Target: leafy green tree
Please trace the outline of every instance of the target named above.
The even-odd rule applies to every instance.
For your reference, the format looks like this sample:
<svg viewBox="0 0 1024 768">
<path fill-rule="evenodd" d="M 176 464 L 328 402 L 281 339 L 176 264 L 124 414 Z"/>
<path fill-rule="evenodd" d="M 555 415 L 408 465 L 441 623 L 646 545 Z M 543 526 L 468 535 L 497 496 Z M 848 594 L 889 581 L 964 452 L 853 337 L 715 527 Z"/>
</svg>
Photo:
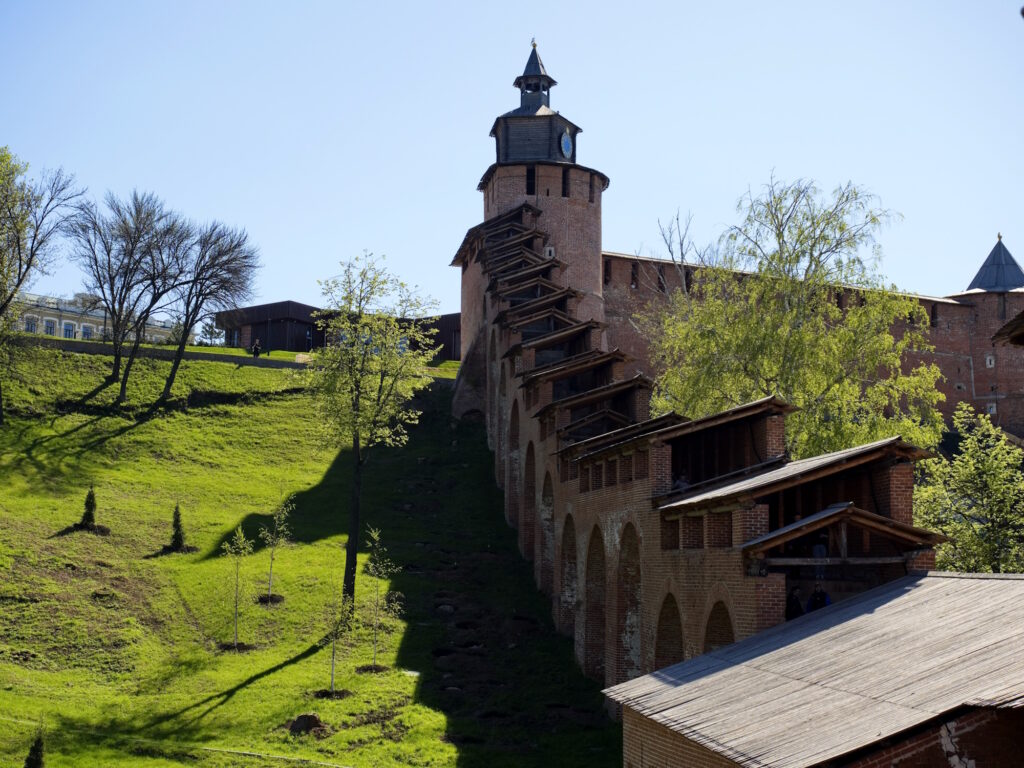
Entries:
<svg viewBox="0 0 1024 768">
<path fill-rule="evenodd" d="M 96 527 L 95 513 L 97 508 L 97 504 L 93 487 L 91 485 L 85 497 L 83 515 L 79 523 L 79 527 L 84 529 L 91 530 Z"/>
<path fill-rule="evenodd" d="M 273 597 L 272 587 L 273 569 L 277 549 L 289 541 L 291 534 L 290 526 L 288 522 L 290 515 L 294 510 L 294 503 L 290 497 L 280 504 L 273 512 L 271 525 L 261 527 L 259 534 L 260 539 L 265 543 L 269 551 L 270 557 L 268 580 L 267 603 L 271 601 Z"/>
<path fill-rule="evenodd" d="M 245 557 L 252 553 L 253 549 L 252 542 L 246 538 L 240 524 L 230 539 L 222 544 L 222 549 L 225 555 L 233 558 L 235 583 L 234 588 L 234 630 L 233 645 L 237 650 L 238 642 L 238 630 L 241 595 L 241 576 L 240 571 L 242 562 Z"/>
<path fill-rule="evenodd" d="M 200 332 L 200 338 L 201 342 L 209 346 L 215 346 L 221 343 L 225 333 L 216 327 L 215 323 L 211 320 L 202 324 Z"/>
<path fill-rule="evenodd" d="M 1021 470 L 1024 452 L 1012 444 L 1003 431 L 994 426 L 988 416 L 976 414 L 967 403 L 960 403 L 954 412 L 953 425 L 960 438 L 959 448 L 950 460 L 941 456 L 920 464 L 921 478 L 914 491 L 915 520 L 918 525 L 938 531 L 948 537 L 949 541 L 937 547 L 937 564 L 939 568 L 972 572 L 1024 572 L 1024 474 Z"/>
<path fill-rule="evenodd" d="M 317 316 L 319 325 L 324 329 L 328 343 L 316 355 L 311 369 L 312 385 L 322 422 L 332 445 L 350 446 L 353 478 L 342 593 L 354 602 L 357 552 L 360 532 L 360 505 L 363 471 L 369 448 L 376 445 L 398 446 L 407 442 L 406 426 L 417 422 L 419 413 L 410 403 L 413 396 L 432 381 L 425 368 L 438 350 L 433 343 L 436 332 L 428 317 L 435 305 L 386 270 L 381 261 L 368 254 L 343 264 L 340 277 L 320 282 L 327 308 Z"/>
<path fill-rule="evenodd" d="M 83 192 L 75 187 L 74 177 L 66 174 L 61 170 L 45 172 L 36 180 L 26 178 L 28 166 L 11 153 L 7 147 L 0 147 L 0 426 L 4 425 L 3 381 L 11 365 L 10 335 L 16 319 L 16 298 L 19 292 L 27 288 L 34 276 L 45 272 L 53 259 L 55 246 L 61 229 L 73 212 L 73 206 Z"/>
<path fill-rule="evenodd" d="M 824 198 L 811 182 L 782 183 L 772 179 L 758 198 L 749 193 L 738 204 L 744 222 L 729 229 L 720 240 L 713 260 L 697 268 L 688 267 L 684 287 L 640 317 L 648 329 L 655 357 L 664 363 L 653 406 L 660 411 L 674 409 L 689 417 L 700 417 L 773 394 L 802 409 L 787 419 L 787 449 L 796 458 L 849 447 L 896 434 L 926 448 L 938 444 L 943 422 L 934 407 L 942 397 L 935 386 L 940 373 L 936 365 L 909 365 L 915 353 L 928 349 L 928 318 L 917 300 L 886 285 L 878 271 L 879 255 L 873 236 L 891 214 L 873 207 L 876 200 L 849 182 Z"/>
<path fill-rule="evenodd" d="M 170 550 L 174 552 L 184 552 L 186 549 L 186 544 L 180 509 L 180 505 L 176 504 L 173 514 L 172 523 L 172 536 L 170 546 Z"/>
<path fill-rule="evenodd" d="M 380 588 L 382 582 L 387 582 L 402 569 L 387 556 L 387 550 L 382 541 L 379 528 L 367 527 L 369 557 L 366 566 L 367 573 L 374 578 L 373 646 L 373 666 L 376 667 L 379 634 L 385 618 L 390 617 L 397 618 L 402 612 L 402 597 L 400 593 L 389 590 L 382 596 Z"/>
</svg>

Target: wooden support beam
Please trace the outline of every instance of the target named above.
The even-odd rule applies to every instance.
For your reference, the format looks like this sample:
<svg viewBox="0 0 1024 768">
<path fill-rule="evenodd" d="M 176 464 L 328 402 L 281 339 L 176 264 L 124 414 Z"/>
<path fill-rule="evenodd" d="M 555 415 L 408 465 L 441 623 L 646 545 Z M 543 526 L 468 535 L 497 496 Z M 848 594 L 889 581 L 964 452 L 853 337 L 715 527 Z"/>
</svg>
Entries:
<svg viewBox="0 0 1024 768">
<path fill-rule="evenodd" d="M 770 566 L 809 566 L 850 565 L 900 564 L 905 562 L 906 558 L 902 556 L 887 556 L 884 557 L 823 558 L 808 558 L 770 557 L 762 559 L 764 564 Z"/>
</svg>

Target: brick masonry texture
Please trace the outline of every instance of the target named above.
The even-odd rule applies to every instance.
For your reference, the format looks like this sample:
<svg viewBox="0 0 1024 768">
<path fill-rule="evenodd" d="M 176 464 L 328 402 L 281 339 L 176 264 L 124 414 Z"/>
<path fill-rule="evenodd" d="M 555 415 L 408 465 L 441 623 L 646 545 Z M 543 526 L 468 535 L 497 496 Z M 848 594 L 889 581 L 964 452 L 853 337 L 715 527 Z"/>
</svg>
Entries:
<svg viewBox="0 0 1024 768">
<path fill-rule="evenodd" d="M 683 435 L 638 433 L 589 453 L 585 441 L 648 420 L 653 364 L 645 331 L 636 322 L 637 311 L 683 287 L 687 274 L 670 263 L 601 252 L 601 211 L 604 176 L 570 163 L 492 165 L 482 181 L 484 222 L 469 231 L 454 261 L 462 270 L 462 363 L 453 404 L 456 416 L 474 414 L 483 419 L 494 458 L 495 483 L 505 491 L 505 521 L 517 530 L 520 552 L 532 565 L 538 589 L 549 596 L 556 629 L 572 638 L 576 659 L 586 673 L 609 686 L 749 636 L 784 621 L 787 590 L 824 580 L 835 601 L 935 562 L 932 550 L 903 551 L 881 535 L 851 529 L 849 556 L 892 557 L 896 562 L 852 572 L 797 565 L 763 568 L 745 555 L 740 545 L 842 501 L 904 523 L 912 522 L 913 464 L 895 449 L 818 475 L 798 478 L 788 487 L 721 506 L 696 509 L 670 519 L 659 508 L 664 499 L 693 485 L 769 461 L 784 461 L 785 413 L 770 407 Z M 934 350 L 919 357 L 941 367 L 947 416 L 957 400 L 968 400 L 1009 428 L 1024 429 L 1024 354 L 1012 348 L 994 349 L 988 340 L 1006 318 L 1024 309 L 1024 295 L 970 294 L 950 302 L 920 298 L 931 319 Z M 624 764 L 634 766 L 719 766 L 733 763 L 630 711 L 623 712 Z M 779 546 L 775 553 L 790 561 L 811 556 L 809 543 Z M 827 539 L 834 557 L 835 538 Z"/>
</svg>

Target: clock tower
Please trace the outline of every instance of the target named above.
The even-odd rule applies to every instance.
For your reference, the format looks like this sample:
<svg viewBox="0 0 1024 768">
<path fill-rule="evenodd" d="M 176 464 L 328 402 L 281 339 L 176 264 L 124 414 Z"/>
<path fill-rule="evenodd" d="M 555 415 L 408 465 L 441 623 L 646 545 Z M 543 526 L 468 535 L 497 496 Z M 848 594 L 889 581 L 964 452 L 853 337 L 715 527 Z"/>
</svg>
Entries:
<svg viewBox="0 0 1024 768">
<path fill-rule="evenodd" d="M 603 320 L 601 237 L 601 197 L 609 182 L 604 173 L 577 164 L 577 140 L 582 129 L 551 108 L 550 94 L 557 81 L 548 74 L 534 43 L 525 67 L 513 84 L 520 92 L 520 106 L 495 119 L 490 135 L 495 139 L 496 161 L 483 175 L 478 188 L 484 195 L 484 219 L 489 220 L 527 203 L 538 209 L 537 227 L 547 235 L 546 252 L 556 258 L 561 266 L 554 278 L 561 284 L 582 293 L 577 311 L 582 319 Z"/>
</svg>

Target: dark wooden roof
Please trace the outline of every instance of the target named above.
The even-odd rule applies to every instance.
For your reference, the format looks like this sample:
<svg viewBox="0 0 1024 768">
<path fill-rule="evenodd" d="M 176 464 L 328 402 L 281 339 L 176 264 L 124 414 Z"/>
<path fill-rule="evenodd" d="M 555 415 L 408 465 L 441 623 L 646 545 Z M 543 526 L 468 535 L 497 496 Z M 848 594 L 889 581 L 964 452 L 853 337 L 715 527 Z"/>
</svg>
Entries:
<svg viewBox="0 0 1024 768">
<path fill-rule="evenodd" d="M 658 441 L 663 442 L 671 439 L 717 427 L 723 424 L 766 414 L 785 414 L 799 409 L 774 396 L 770 396 L 698 419 L 689 420 L 679 416 L 676 422 L 661 425 L 658 429 L 632 435 L 624 436 L 621 442 L 610 444 L 606 442 L 599 447 L 594 447 L 586 454 L 579 457 L 580 460 L 592 457 L 595 453 L 620 449 L 624 443 L 642 440 L 646 442 Z"/>
<path fill-rule="evenodd" d="M 905 524 L 854 506 L 852 502 L 845 502 L 832 505 L 817 513 L 810 515 L 769 533 L 741 544 L 741 548 L 744 553 L 756 553 L 766 551 L 791 540 L 842 521 L 847 521 L 859 526 L 869 528 L 889 538 L 900 540 L 912 545 L 924 545 L 931 546 L 947 540 L 945 536 L 928 530 Z"/>
<path fill-rule="evenodd" d="M 907 443 L 897 436 L 851 448 L 795 461 L 745 478 L 716 485 L 709 489 L 702 488 L 696 491 L 685 491 L 670 498 L 659 505 L 659 509 L 669 518 L 697 509 L 734 506 L 815 478 L 832 474 L 887 456 L 896 456 L 911 460 L 930 458 L 932 454 Z"/>
<path fill-rule="evenodd" d="M 540 416 L 554 409 L 579 406 L 587 403 L 609 398 L 632 389 L 641 388 L 652 389 L 652 381 L 641 374 L 637 374 L 633 378 L 614 382 L 580 393 L 569 396 L 549 403 L 538 410 L 535 416 Z"/>
<path fill-rule="evenodd" d="M 1015 707 L 1024 702 L 1024 576 L 932 573 L 905 577 L 690 660 L 606 689 L 610 699 L 747 768 L 807 768 L 840 758 L 964 706 Z"/>
<path fill-rule="evenodd" d="M 571 357 L 565 358 L 549 365 L 538 367 L 521 374 L 523 380 L 521 386 L 538 381 L 562 379 L 576 374 L 580 372 L 630 358 L 616 348 L 610 351 L 592 350 Z"/>
<path fill-rule="evenodd" d="M 629 442 L 632 438 L 648 434 L 663 427 L 687 421 L 684 417 L 672 412 L 661 416 L 639 422 L 563 447 L 558 453 L 572 454 L 585 452 L 589 455 L 605 447 L 620 446 Z"/>
</svg>

